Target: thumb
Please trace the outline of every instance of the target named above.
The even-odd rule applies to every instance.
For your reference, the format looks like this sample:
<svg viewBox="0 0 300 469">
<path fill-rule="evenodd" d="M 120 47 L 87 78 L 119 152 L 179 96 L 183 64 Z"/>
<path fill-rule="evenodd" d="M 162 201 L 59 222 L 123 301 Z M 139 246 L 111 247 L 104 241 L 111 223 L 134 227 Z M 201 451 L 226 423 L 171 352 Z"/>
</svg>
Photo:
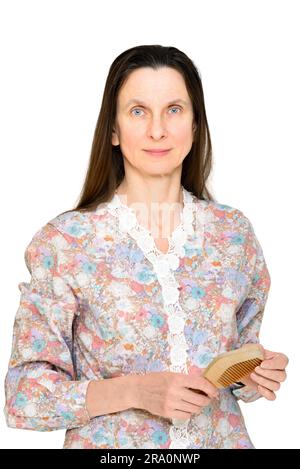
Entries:
<svg viewBox="0 0 300 469">
<path fill-rule="evenodd" d="M 271 350 L 264 349 L 264 353 L 265 359 L 267 359 L 274 358 L 277 354 L 277 352 L 269 351 Z"/>
<path fill-rule="evenodd" d="M 191 365 L 191 367 L 189 369 L 189 374 L 195 375 L 199 375 L 198 376 L 202 374 L 203 373 L 203 369 L 195 365 Z"/>
</svg>

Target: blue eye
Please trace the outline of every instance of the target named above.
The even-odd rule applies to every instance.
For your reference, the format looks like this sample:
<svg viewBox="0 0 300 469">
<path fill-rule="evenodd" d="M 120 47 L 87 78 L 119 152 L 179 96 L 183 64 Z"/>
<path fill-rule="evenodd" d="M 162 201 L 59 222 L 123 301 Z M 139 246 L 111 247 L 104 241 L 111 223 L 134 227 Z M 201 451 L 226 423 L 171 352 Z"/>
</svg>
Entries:
<svg viewBox="0 0 300 469">
<path fill-rule="evenodd" d="M 174 108 L 170 108 L 173 109 L 182 110 L 178 107 L 172 107 Z"/>
<path fill-rule="evenodd" d="M 137 111 L 141 111 L 141 109 L 140 108 L 136 108 L 131 111 L 132 112 Z M 181 111 L 181 108 L 177 107 L 173 107 L 169 109 L 176 109 L 180 111 Z M 174 113 L 174 114 L 178 114 L 176 113 L 178 112 Z"/>
<path fill-rule="evenodd" d="M 132 112 L 136 111 L 140 111 L 142 109 L 133 109 Z"/>
</svg>

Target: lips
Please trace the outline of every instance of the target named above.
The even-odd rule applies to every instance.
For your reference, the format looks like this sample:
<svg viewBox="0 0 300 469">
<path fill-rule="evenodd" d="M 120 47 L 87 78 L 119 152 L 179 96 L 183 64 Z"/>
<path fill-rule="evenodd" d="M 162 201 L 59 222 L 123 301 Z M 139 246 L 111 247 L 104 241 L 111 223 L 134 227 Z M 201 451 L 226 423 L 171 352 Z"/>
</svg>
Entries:
<svg viewBox="0 0 300 469">
<path fill-rule="evenodd" d="M 151 149 L 145 149 L 145 151 L 156 152 L 170 151 L 169 150 L 171 149 L 163 148 L 155 148 Z"/>
<path fill-rule="evenodd" d="M 171 149 L 162 150 L 162 149 L 160 150 L 145 150 L 145 151 L 153 156 L 162 156 L 167 154 Z"/>
</svg>

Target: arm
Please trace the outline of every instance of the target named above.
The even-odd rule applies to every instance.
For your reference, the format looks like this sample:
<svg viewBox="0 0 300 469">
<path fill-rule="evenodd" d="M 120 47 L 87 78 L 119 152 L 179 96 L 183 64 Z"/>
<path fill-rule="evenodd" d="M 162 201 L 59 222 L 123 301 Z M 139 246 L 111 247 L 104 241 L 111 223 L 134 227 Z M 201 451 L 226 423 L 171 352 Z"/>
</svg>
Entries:
<svg viewBox="0 0 300 469">
<path fill-rule="evenodd" d="M 14 320 L 12 351 L 5 380 L 5 393 L 6 399 L 4 413 L 9 427 L 43 431 L 79 427 L 89 423 L 90 417 L 86 404 L 86 393 L 91 380 L 78 381 L 73 367 L 72 352 L 72 326 L 74 318 L 79 313 L 76 298 L 64 274 L 64 266 L 60 259 L 60 248 L 68 247 L 66 240 L 56 228 L 48 224 L 36 233 L 25 252 L 26 265 L 31 275 L 30 283 L 23 282 L 18 285 L 21 292 L 20 304 Z"/>
<path fill-rule="evenodd" d="M 118 412 L 132 408 L 139 408 L 138 397 L 138 392 L 140 376 L 136 375 L 127 375 L 119 377 L 93 381 L 88 388 L 86 399 L 86 405 L 91 418 L 102 415 Z"/>
<path fill-rule="evenodd" d="M 245 234 L 245 251 L 247 262 L 247 266 L 251 275 L 251 285 L 243 302 L 236 312 L 236 316 L 238 335 L 237 349 L 247 343 L 259 343 L 259 335 L 263 316 L 271 283 L 270 275 L 266 264 L 261 246 L 254 232 L 253 227 L 249 220 L 242 214 L 242 224 Z M 230 386 L 233 395 L 245 402 L 251 402 L 256 400 L 263 396 L 257 390 L 252 388 L 255 383 L 248 377 L 241 379 L 239 384 L 234 384 Z"/>
</svg>

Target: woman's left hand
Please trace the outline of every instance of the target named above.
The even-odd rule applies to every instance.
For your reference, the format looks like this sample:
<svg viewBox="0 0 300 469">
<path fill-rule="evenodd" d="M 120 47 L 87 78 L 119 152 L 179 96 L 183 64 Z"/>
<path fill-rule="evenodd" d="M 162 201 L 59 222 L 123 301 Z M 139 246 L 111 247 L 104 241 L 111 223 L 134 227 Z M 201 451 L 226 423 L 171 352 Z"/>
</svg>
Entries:
<svg viewBox="0 0 300 469">
<path fill-rule="evenodd" d="M 265 358 L 258 367 L 257 366 L 253 372 L 240 380 L 242 382 L 250 388 L 256 390 L 268 400 L 275 400 L 276 398 L 275 391 L 279 390 L 282 382 L 286 380 L 287 375 L 285 369 L 289 361 L 288 357 L 284 354 L 264 349 L 264 354 Z"/>
</svg>

